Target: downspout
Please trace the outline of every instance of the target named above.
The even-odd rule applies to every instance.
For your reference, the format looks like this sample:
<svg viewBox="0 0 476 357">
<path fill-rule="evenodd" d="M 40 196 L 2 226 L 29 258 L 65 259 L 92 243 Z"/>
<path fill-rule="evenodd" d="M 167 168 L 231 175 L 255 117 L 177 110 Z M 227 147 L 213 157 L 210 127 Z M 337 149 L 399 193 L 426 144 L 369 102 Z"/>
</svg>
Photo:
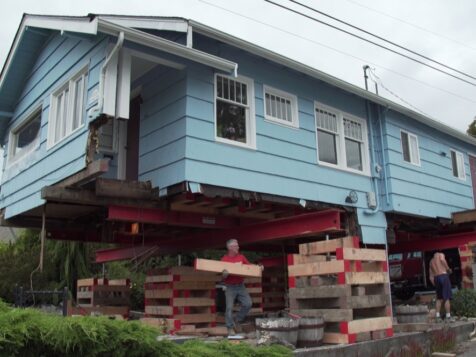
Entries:
<svg viewBox="0 0 476 357">
<path fill-rule="evenodd" d="M 118 36 L 118 39 L 116 44 L 112 50 L 106 58 L 102 66 L 101 71 L 101 75 L 99 83 L 99 94 L 98 101 L 95 107 L 91 108 L 88 113 L 88 116 L 90 120 L 97 117 L 103 111 L 104 93 L 104 85 L 106 73 L 107 66 L 111 60 L 118 52 L 122 48 L 124 41 L 124 32 L 121 31 Z"/>
<path fill-rule="evenodd" d="M 377 178 L 374 174 L 375 164 L 375 150 L 373 136 L 373 129 L 372 120 L 370 116 L 369 103 L 366 99 L 366 114 L 369 125 L 370 142 L 371 150 L 371 182 L 375 193 L 376 205 L 373 209 L 367 209 L 363 212 L 368 215 L 372 215 L 378 212 L 380 204 L 379 203 L 378 191 Z"/>
<path fill-rule="evenodd" d="M 381 112 L 379 109 L 378 114 L 378 116 L 380 124 L 380 137 L 382 152 L 382 161 L 384 177 L 385 193 L 387 206 L 391 205 L 390 204 L 390 199 L 388 185 L 387 167 L 386 162 L 384 151 L 383 129 L 383 124 L 385 119 L 385 115 L 383 118 L 380 116 Z M 386 107 L 384 115 L 388 111 L 389 107 Z"/>
</svg>

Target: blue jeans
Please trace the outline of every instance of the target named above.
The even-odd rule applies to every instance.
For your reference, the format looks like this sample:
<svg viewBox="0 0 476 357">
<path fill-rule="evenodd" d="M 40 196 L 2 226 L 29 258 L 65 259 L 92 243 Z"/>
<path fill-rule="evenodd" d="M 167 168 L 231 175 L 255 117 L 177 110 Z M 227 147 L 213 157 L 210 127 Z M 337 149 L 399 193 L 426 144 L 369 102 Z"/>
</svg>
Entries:
<svg viewBox="0 0 476 357">
<path fill-rule="evenodd" d="M 239 323 L 243 321 L 251 308 L 252 304 L 251 298 L 244 285 L 245 284 L 239 284 L 235 285 L 226 285 L 226 307 L 225 320 L 227 328 L 234 328 L 233 309 L 235 301 L 236 300 L 240 303 L 241 307 L 236 316 L 236 321 Z"/>
</svg>

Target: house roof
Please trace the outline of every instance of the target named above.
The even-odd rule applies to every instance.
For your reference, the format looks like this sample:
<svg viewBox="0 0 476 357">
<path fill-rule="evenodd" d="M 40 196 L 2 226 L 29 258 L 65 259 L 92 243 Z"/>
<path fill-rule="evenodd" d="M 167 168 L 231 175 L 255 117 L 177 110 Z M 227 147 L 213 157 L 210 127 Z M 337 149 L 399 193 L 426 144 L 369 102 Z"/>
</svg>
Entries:
<svg viewBox="0 0 476 357">
<path fill-rule="evenodd" d="M 138 29 L 149 29 L 188 32 L 193 31 L 245 50 L 254 54 L 290 68 L 339 88 L 375 103 L 405 115 L 415 120 L 472 145 L 476 145 L 476 139 L 441 122 L 345 81 L 297 61 L 228 34 L 198 22 L 178 17 L 132 16 L 98 14 L 90 14 L 84 17 L 31 15 L 25 14 L 23 18 L 0 76 L 0 135 L 2 136 L 14 108 L 15 103 L 26 79 L 37 53 L 41 50 L 50 30 L 95 34 L 101 32 L 117 36 L 120 32 L 124 32 L 127 40 L 158 48 L 214 67 L 224 71 L 232 72 L 237 70 L 237 64 L 213 55 L 154 36 Z M 10 65 L 15 60 L 15 66 Z"/>
</svg>

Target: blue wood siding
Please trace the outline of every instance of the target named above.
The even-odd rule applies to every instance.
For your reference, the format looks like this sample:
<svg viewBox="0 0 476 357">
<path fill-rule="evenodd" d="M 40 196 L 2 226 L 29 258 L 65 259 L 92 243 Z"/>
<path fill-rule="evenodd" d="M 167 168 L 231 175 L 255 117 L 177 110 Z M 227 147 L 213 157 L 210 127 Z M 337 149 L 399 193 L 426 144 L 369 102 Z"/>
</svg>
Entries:
<svg viewBox="0 0 476 357">
<path fill-rule="evenodd" d="M 474 147 L 435 130 L 390 110 L 386 115 L 384 127 L 384 133 L 386 144 L 388 183 L 391 188 L 389 192 L 393 211 L 432 217 L 450 217 L 452 212 L 473 208 L 472 186 L 467 152 L 474 152 Z M 403 160 L 401 140 L 401 129 L 417 135 L 418 139 L 421 166 L 414 165 Z M 456 150 L 464 154 L 466 180 L 461 180 L 453 176 L 450 149 Z"/>
<path fill-rule="evenodd" d="M 90 100 L 92 93 L 97 90 L 100 68 L 105 56 L 107 40 L 103 38 L 80 39 L 75 37 L 62 36 L 54 32 L 38 56 L 18 99 L 10 125 L 10 129 L 26 118 L 25 114 L 38 104 L 42 106 L 40 146 L 27 156 L 12 164 L 7 161 L 8 152 L 5 150 L 4 172 L 2 177 L 1 196 L 1 207 L 6 209 L 6 219 L 43 204 L 40 191 L 42 187 L 53 184 L 70 175 L 82 169 L 85 165 L 85 153 L 88 132 L 87 128 L 86 109 L 84 114 L 86 124 L 67 138 L 48 150 L 46 147 L 50 106 L 50 97 L 53 92 L 86 64 L 89 68 L 87 87 L 87 109 L 94 105 Z"/>
</svg>

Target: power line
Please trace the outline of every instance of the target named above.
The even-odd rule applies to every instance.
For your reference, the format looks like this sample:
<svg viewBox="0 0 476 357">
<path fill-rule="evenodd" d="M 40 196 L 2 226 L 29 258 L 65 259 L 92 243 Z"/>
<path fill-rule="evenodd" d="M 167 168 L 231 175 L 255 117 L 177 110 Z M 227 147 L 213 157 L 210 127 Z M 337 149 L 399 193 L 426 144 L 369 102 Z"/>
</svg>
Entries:
<svg viewBox="0 0 476 357">
<path fill-rule="evenodd" d="M 476 51 L 476 48 L 470 46 L 464 43 L 452 38 L 446 36 L 440 33 L 436 32 L 415 24 L 407 21 L 400 18 L 378 10 L 360 3 L 358 1 L 350 0 L 345 1 L 352 3 L 357 6 L 361 7 L 379 14 L 392 19 L 400 22 L 415 28 L 433 35 L 455 43 L 459 45 L 467 48 L 473 51 Z"/>
<path fill-rule="evenodd" d="M 452 77 L 466 83 L 476 87 L 476 83 L 474 83 L 458 76 L 452 74 L 429 64 L 407 55 L 399 52 L 388 47 L 380 44 L 376 42 L 370 40 L 346 30 L 333 25 L 318 19 L 306 14 L 270 0 L 263 0 L 276 6 L 304 17 L 327 26 L 369 43 L 386 50 L 403 57 L 420 64 Z"/>
<path fill-rule="evenodd" d="M 418 83 L 422 85 L 442 92 L 471 103 L 476 103 L 476 101 L 458 94 L 422 81 L 399 72 L 379 64 L 340 50 L 317 41 L 300 35 L 273 25 L 234 11 L 204 0 L 198 0 L 198 1 L 221 10 L 235 15 L 265 26 L 292 36 L 301 39 L 332 51 L 368 64 L 380 67 L 382 69 L 401 77 Z"/>
<path fill-rule="evenodd" d="M 476 77 L 454 68 L 420 53 L 398 44 L 383 37 L 375 34 L 362 28 L 345 21 L 309 6 L 295 0 L 287 0 L 300 6 L 343 24 L 373 37 L 390 44 L 396 47 L 418 56 L 446 68 L 463 75 L 476 80 Z"/>
</svg>

